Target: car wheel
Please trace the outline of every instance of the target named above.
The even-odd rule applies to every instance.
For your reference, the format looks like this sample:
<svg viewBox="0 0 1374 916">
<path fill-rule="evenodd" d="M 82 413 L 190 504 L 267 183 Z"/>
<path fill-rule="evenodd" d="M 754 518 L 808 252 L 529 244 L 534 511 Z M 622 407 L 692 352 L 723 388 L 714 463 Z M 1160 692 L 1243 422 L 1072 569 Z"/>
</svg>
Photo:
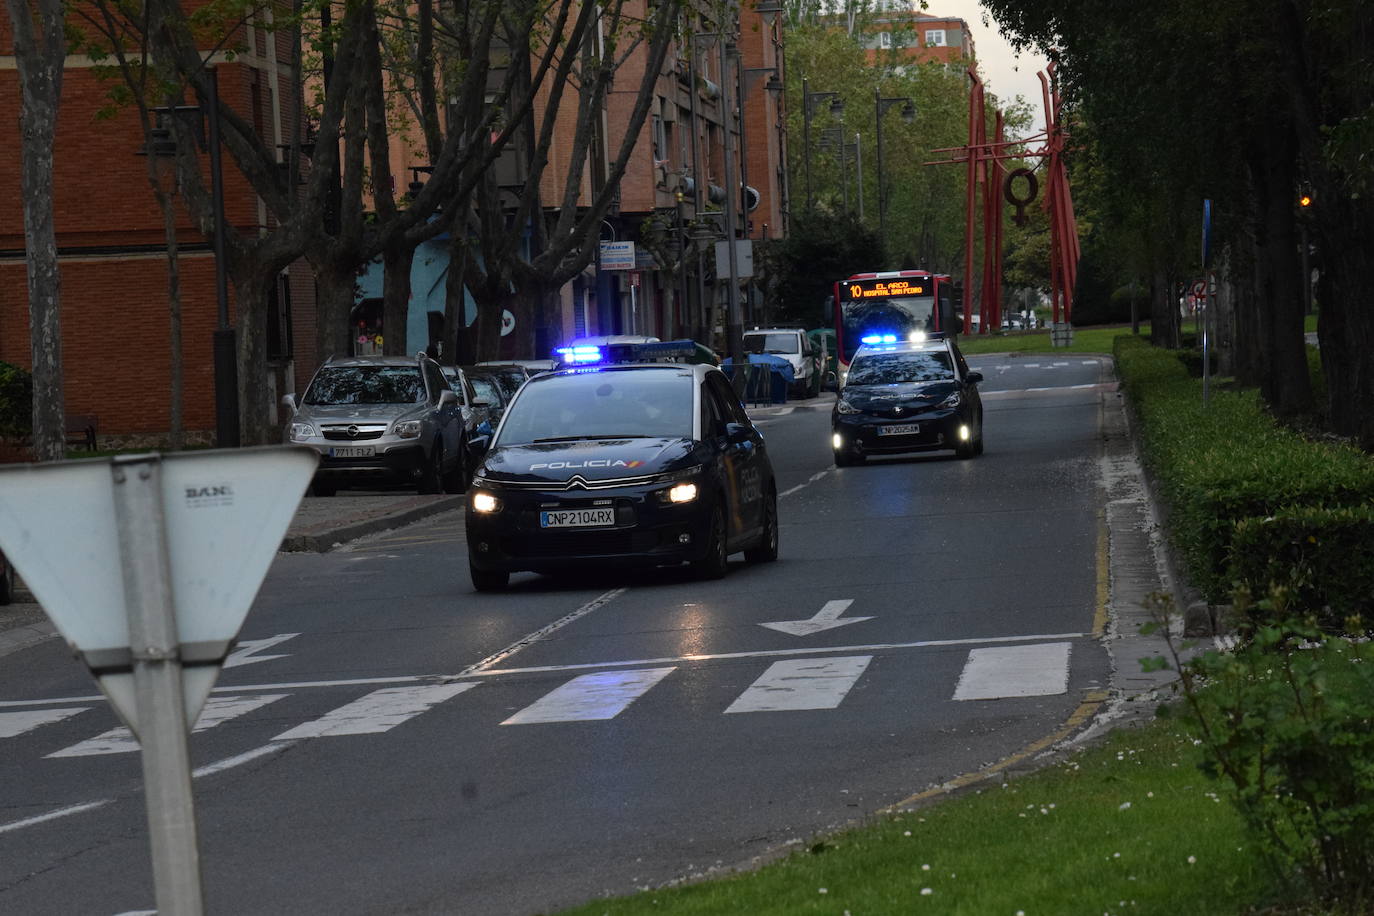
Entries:
<svg viewBox="0 0 1374 916">
<path fill-rule="evenodd" d="M 503 591 L 508 587 L 510 574 L 504 571 L 494 570 L 482 570 L 472 565 L 470 560 L 469 568 L 471 581 L 475 590 L 479 592 L 492 592 Z"/>
<path fill-rule="evenodd" d="M 458 451 L 458 457 L 453 468 L 444 476 L 443 483 L 444 491 L 450 493 L 461 493 L 466 491 L 469 482 L 467 469 L 466 450 L 460 447 Z"/>
<path fill-rule="evenodd" d="M 434 494 L 442 491 L 442 478 L 443 452 L 442 445 L 436 442 L 431 451 L 430 459 L 426 462 L 421 474 L 416 491 L 420 494 Z"/>
<path fill-rule="evenodd" d="M 338 488 L 336 484 L 332 482 L 327 482 L 317 479 L 313 481 L 311 489 L 314 495 L 318 497 L 331 497 L 335 495 Z"/>
<path fill-rule="evenodd" d="M 699 579 L 720 579 L 726 574 L 728 563 L 728 554 L 725 509 L 723 505 L 717 504 L 712 513 L 705 552 L 703 556 L 692 563 L 692 568 Z"/>
<path fill-rule="evenodd" d="M 745 551 L 745 558 L 752 563 L 759 563 L 776 561 L 778 555 L 779 533 L 777 510 L 777 499 L 775 491 L 770 490 L 769 498 L 764 508 L 764 518 L 763 531 L 757 544 Z"/>
<path fill-rule="evenodd" d="M 980 421 L 976 440 L 975 455 L 982 455 L 984 452 L 984 441 L 983 428 Z"/>
<path fill-rule="evenodd" d="M 957 445 L 955 450 L 958 458 L 967 460 L 972 458 L 977 454 L 975 441 L 971 438 L 966 442 L 962 442 Z"/>
</svg>

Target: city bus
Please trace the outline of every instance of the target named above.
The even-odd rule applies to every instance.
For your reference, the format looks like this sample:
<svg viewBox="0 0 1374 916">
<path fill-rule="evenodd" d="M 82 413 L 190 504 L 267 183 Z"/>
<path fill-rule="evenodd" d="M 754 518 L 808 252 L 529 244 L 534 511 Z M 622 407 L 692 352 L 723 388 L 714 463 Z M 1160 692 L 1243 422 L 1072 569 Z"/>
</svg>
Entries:
<svg viewBox="0 0 1374 916">
<path fill-rule="evenodd" d="M 877 343 L 887 338 L 908 340 L 915 331 L 924 334 L 955 334 L 960 330 L 955 317 L 951 276 L 917 270 L 859 273 L 835 284 L 832 302 L 837 339 L 838 372 L 842 382 L 856 350 L 864 343 Z"/>
</svg>

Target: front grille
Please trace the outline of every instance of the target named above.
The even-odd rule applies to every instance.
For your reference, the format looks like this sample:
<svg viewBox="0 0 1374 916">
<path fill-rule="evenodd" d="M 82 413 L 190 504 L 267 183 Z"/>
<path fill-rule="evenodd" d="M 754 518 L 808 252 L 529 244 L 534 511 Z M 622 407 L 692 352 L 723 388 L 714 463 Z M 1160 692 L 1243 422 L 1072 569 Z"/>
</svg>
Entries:
<svg viewBox="0 0 1374 916">
<path fill-rule="evenodd" d="M 386 432 L 386 426 L 351 426 L 326 426 L 321 428 L 322 435 L 326 440 L 345 441 L 363 441 L 381 438 Z"/>
</svg>

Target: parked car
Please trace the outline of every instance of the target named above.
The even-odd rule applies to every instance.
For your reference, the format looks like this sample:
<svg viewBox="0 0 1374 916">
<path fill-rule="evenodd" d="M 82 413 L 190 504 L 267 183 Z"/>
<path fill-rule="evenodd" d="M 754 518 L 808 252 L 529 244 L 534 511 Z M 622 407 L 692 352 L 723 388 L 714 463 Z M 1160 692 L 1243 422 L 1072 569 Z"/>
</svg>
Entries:
<svg viewBox="0 0 1374 916">
<path fill-rule="evenodd" d="M 473 387 L 478 403 L 484 403 L 489 410 L 491 426 L 493 430 L 498 426 L 510 399 L 503 392 L 498 376 L 487 371 L 486 367 L 471 366 L 461 367 L 464 374 Z"/>
<path fill-rule="evenodd" d="M 819 353 L 813 346 L 807 332 L 798 328 L 758 328 L 744 332 L 744 350 L 748 352 L 775 355 L 787 360 L 793 367 L 793 394 L 799 397 L 814 397 L 819 394 L 823 377 L 823 369 Z"/>
<path fill-rule="evenodd" d="M 473 471 L 479 466 L 492 440 L 497 422 L 488 403 L 479 394 L 462 369 L 451 366 L 443 366 L 441 371 L 445 379 L 458 397 L 463 420 L 463 437 L 465 461 L 465 485 L 470 483 Z"/>
<path fill-rule="evenodd" d="M 444 378 L 438 364 L 421 353 L 414 357 L 332 357 L 319 367 L 299 401 L 289 393 L 282 402 L 292 413 L 283 438 L 289 443 L 310 446 L 320 453 L 320 463 L 312 485 L 316 496 L 332 496 L 340 487 L 384 483 L 412 483 L 420 493 L 463 492 L 470 468 L 465 452 L 464 421 L 459 397 Z"/>
<path fill-rule="evenodd" d="M 520 364 L 514 363 L 486 362 L 475 365 L 470 371 L 492 378 L 500 388 L 504 400 L 507 404 L 515 395 L 533 373 Z"/>
</svg>

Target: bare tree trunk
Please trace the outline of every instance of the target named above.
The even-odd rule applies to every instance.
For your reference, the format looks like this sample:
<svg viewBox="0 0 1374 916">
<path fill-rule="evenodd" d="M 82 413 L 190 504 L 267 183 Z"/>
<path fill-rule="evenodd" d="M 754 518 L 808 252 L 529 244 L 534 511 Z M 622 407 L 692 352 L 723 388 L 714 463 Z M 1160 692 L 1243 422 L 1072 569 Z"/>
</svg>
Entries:
<svg viewBox="0 0 1374 916">
<path fill-rule="evenodd" d="M 174 451 L 184 448 L 184 374 L 182 318 L 179 277 L 178 241 L 176 229 L 176 214 L 174 206 L 175 177 L 172 190 L 164 190 L 159 177 L 156 155 L 149 151 L 148 162 L 150 183 L 164 218 L 164 232 L 167 244 L 167 284 L 169 327 L 169 379 L 170 385 L 169 448 Z"/>
<path fill-rule="evenodd" d="M 1259 309 L 1261 316 L 1260 326 L 1267 368 L 1261 379 L 1261 393 L 1274 412 L 1281 415 L 1301 413 L 1311 409 L 1312 397 L 1303 330 L 1303 301 L 1291 189 L 1296 185 L 1296 149 L 1283 140 L 1291 135 L 1287 130 L 1278 130 L 1260 147 L 1253 171 L 1253 185 L 1260 212 L 1258 226 L 1262 248 L 1257 254 L 1262 266 Z"/>
<path fill-rule="evenodd" d="M 249 262 L 242 274 L 233 276 L 235 295 L 238 303 L 236 337 L 239 372 L 237 382 L 239 406 L 241 444 L 245 446 L 273 444 L 279 441 L 278 430 L 270 423 L 268 378 L 266 368 L 266 331 L 268 304 L 271 292 L 277 280 L 276 271 L 264 271 L 260 265 Z"/>
<path fill-rule="evenodd" d="M 415 251 L 414 244 L 406 244 L 404 236 L 399 236 L 396 244 L 389 245 L 384 251 L 383 316 L 382 326 L 384 334 L 383 351 L 385 355 L 404 356 L 427 345 L 428 339 L 414 342 L 414 347 L 407 347 L 408 317 L 411 294 L 411 274 Z"/>
<path fill-rule="evenodd" d="M 30 324 L 33 390 L 32 429 L 35 457 L 40 460 L 61 460 L 65 455 L 65 414 L 60 321 L 60 278 L 53 208 L 53 144 L 65 65 L 64 4 L 59 0 L 6 0 L 14 35 L 14 49 L 21 86 L 21 194 L 23 200 Z M 40 22 L 35 23 L 32 12 L 36 11 Z"/>
<path fill-rule="evenodd" d="M 317 320 L 317 353 L 320 363 L 330 356 L 345 356 L 351 353 L 350 336 L 350 316 L 355 303 L 355 273 L 351 268 L 345 269 L 332 261 L 314 265 L 316 278 Z"/>
<path fill-rule="evenodd" d="M 461 233 L 463 225 L 459 222 L 453 231 L 449 246 L 449 265 L 445 280 L 445 309 L 443 362 L 447 365 L 467 365 L 475 362 L 477 328 L 466 325 L 466 288 L 468 248 Z"/>
</svg>

